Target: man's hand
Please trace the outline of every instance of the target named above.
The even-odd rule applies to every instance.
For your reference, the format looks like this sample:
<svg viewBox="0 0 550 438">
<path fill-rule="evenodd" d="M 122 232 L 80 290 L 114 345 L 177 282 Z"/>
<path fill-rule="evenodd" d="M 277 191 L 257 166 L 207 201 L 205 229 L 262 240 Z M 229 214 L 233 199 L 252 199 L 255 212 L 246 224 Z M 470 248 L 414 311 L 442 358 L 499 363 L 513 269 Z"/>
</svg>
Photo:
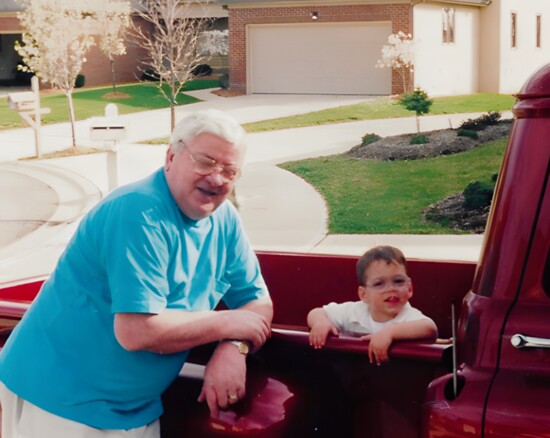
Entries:
<svg viewBox="0 0 550 438">
<path fill-rule="evenodd" d="M 271 333 L 270 322 L 265 316 L 253 311 L 240 309 L 225 311 L 223 315 L 223 326 L 226 333 L 223 338 L 244 340 L 248 341 L 252 346 L 252 351 L 258 350 L 265 342 L 269 337 Z"/>
<path fill-rule="evenodd" d="M 206 367 L 203 386 L 198 399 L 199 402 L 206 401 L 208 405 L 212 417 L 217 418 L 219 414 L 219 408 L 226 409 L 244 397 L 246 393 L 246 356 L 240 353 L 237 347 L 229 342 L 224 341 L 219 344 Z"/>
<path fill-rule="evenodd" d="M 205 376 L 202 390 L 198 400 L 207 402 L 212 416 L 216 418 L 219 413 L 219 408 L 225 409 L 230 405 L 245 397 L 246 365 L 246 356 L 240 353 L 237 347 L 229 342 L 225 341 L 219 343 L 205 370 Z M 249 342 L 252 346 L 252 351 L 259 349 L 271 334 L 270 326 L 273 315 L 273 307 L 270 297 L 265 297 L 250 302 L 238 309 L 226 311 L 217 312 L 221 319 L 217 321 L 217 327 L 221 329 L 222 334 L 221 339 L 236 339 Z"/>
</svg>

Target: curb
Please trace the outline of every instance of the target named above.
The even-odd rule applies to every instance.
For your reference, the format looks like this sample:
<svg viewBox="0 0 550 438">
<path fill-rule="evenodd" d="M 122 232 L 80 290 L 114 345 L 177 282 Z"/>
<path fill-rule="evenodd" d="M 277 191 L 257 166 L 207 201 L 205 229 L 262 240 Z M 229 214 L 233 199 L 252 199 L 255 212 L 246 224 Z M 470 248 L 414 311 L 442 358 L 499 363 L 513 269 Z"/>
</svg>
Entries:
<svg viewBox="0 0 550 438">
<path fill-rule="evenodd" d="M 0 259 L 4 263 L 9 263 L 22 258 L 35 251 L 37 247 L 49 246 L 53 240 L 57 242 L 59 234 L 68 227 L 70 228 L 82 217 L 84 213 L 102 198 L 102 194 L 99 188 L 89 180 L 74 172 L 49 164 L 35 163 L 8 162 L 0 164 L 0 169 L 5 169 L 12 172 L 16 172 L 45 184 L 58 195 L 58 204 L 56 210 L 48 217 L 39 218 L 42 224 L 32 232 L 0 248 Z"/>
</svg>

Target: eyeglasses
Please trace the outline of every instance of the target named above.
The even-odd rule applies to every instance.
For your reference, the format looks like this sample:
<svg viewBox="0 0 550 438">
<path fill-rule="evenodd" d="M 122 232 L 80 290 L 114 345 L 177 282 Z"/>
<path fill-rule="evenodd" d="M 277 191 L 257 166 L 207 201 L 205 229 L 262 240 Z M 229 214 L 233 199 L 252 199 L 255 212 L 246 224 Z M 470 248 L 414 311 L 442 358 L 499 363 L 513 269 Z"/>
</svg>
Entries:
<svg viewBox="0 0 550 438">
<path fill-rule="evenodd" d="M 389 289 L 395 289 L 393 290 L 403 291 L 407 289 L 409 285 L 410 278 L 406 276 L 399 276 L 391 279 L 387 281 L 381 280 L 375 280 L 374 282 L 365 284 L 365 287 L 371 289 L 375 292 L 380 293 L 384 292 Z"/>
<path fill-rule="evenodd" d="M 219 171 L 222 181 L 225 183 L 233 182 L 241 175 L 241 171 L 238 167 L 231 165 L 221 165 L 214 160 L 203 155 L 195 154 L 192 153 L 188 145 L 181 141 L 179 142 L 184 146 L 185 146 L 194 165 L 194 171 L 201 176 L 206 176 L 218 171 Z"/>
</svg>

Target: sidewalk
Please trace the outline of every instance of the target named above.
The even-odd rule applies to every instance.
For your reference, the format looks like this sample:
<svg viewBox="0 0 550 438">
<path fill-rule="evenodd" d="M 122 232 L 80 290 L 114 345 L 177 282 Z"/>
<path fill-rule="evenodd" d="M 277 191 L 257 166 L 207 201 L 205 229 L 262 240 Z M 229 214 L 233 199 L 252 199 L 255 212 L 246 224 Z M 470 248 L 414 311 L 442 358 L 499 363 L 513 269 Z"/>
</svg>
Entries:
<svg viewBox="0 0 550 438">
<path fill-rule="evenodd" d="M 403 119 L 364 121 L 253 134 L 249 134 L 249 143 L 243 176 L 236 186 L 240 214 L 254 249 L 280 251 L 359 255 L 372 245 L 385 243 L 401 247 L 408 258 L 429 258 L 447 260 L 477 260 L 483 236 L 473 235 L 428 236 L 424 235 L 327 235 L 327 211 L 322 197 L 300 178 L 274 166 L 285 161 L 344 152 L 357 144 L 367 131 L 386 136 L 416 131 L 415 117 Z M 0 168 L 5 178 L 0 178 L 0 201 L 3 206 L 0 231 L 0 282 L 49 273 L 69 240 L 81 216 L 109 190 L 107 169 L 109 153 L 103 153 L 45 160 L 12 161 L 35 153 L 33 134 L 30 128 L 0 132 Z M 193 94 L 206 101 L 177 108 L 177 121 L 192 111 L 212 107 L 224 110 L 241 123 L 302 113 L 367 100 L 367 96 L 310 96 L 256 95 L 222 98 L 204 90 Z M 138 144 L 141 140 L 169 135 L 169 110 L 155 110 L 120 117 L 128 124 L 129 138 L 119 149 L 119 183 L 123 184 L 141 178 L 162 165 L 166 147 Z M 43 127 L 45 153 L 70 146 L 70 126 L 65 124 Z M 422 116 L 421 129 L 426 131 L 456 126 L 464 119 L 477 117 L 478 113 L 460 115 Z M 77 135 L 79 144 L 98 147 L 89 138 L 89 121 L 78 122 Z M 70 205 L 73 215 L 60 221 L 52 211 L 51 199 L 58 196 L 57 209 L 66 210 Z M 63 186 L 81 187 L 80 196 L 77 190 L 63 191 Z M 50 183 L 55 179 L 65 181 L 62 185 Z M 28 211 L 21 210 L 21 205 L 27 206 Z"/>
</svg>

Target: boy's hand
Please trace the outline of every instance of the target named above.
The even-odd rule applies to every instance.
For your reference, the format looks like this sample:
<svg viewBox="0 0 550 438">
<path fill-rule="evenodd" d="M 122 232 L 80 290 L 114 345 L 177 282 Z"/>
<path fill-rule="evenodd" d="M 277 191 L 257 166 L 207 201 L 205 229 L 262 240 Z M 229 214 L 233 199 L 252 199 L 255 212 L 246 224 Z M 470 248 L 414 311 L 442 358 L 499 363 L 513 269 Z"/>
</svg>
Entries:
<svg viewBox="0 0 550 438">
<path fill-rule="evenodd" d="M 312 326 L 310 331 L 309 338 L 310 344 L 313 348 L 318 349 L 323 347 L 329 334 L 336 336 L 340 335 L 338 331 L 328 320 L 326 321 L 320 322 Z"/>
<path fill-rule="evenodd" d="M 388 351 L 391 344 L 393 340 L 392 332 L 390 327 L 387 328 L 379 331 L 379 332 L 360 337 L 363 340 L 368 340 L 370 341 L 368 353 L 370 363 L 376 363 L 378 366 L 385 362 L 389 361 Z"/>
<path fill-rule="evenodd" d="M 329 334 L 336 336 L 340 335 L 337 329 L 332 323 L 322 308 L 319 307 L 312 310 L 308 313 L 307 321 L 310 328 L 309 341 L 311 346 L 316 349 L 321 349 L 324 345 Z"/>
</svg>

